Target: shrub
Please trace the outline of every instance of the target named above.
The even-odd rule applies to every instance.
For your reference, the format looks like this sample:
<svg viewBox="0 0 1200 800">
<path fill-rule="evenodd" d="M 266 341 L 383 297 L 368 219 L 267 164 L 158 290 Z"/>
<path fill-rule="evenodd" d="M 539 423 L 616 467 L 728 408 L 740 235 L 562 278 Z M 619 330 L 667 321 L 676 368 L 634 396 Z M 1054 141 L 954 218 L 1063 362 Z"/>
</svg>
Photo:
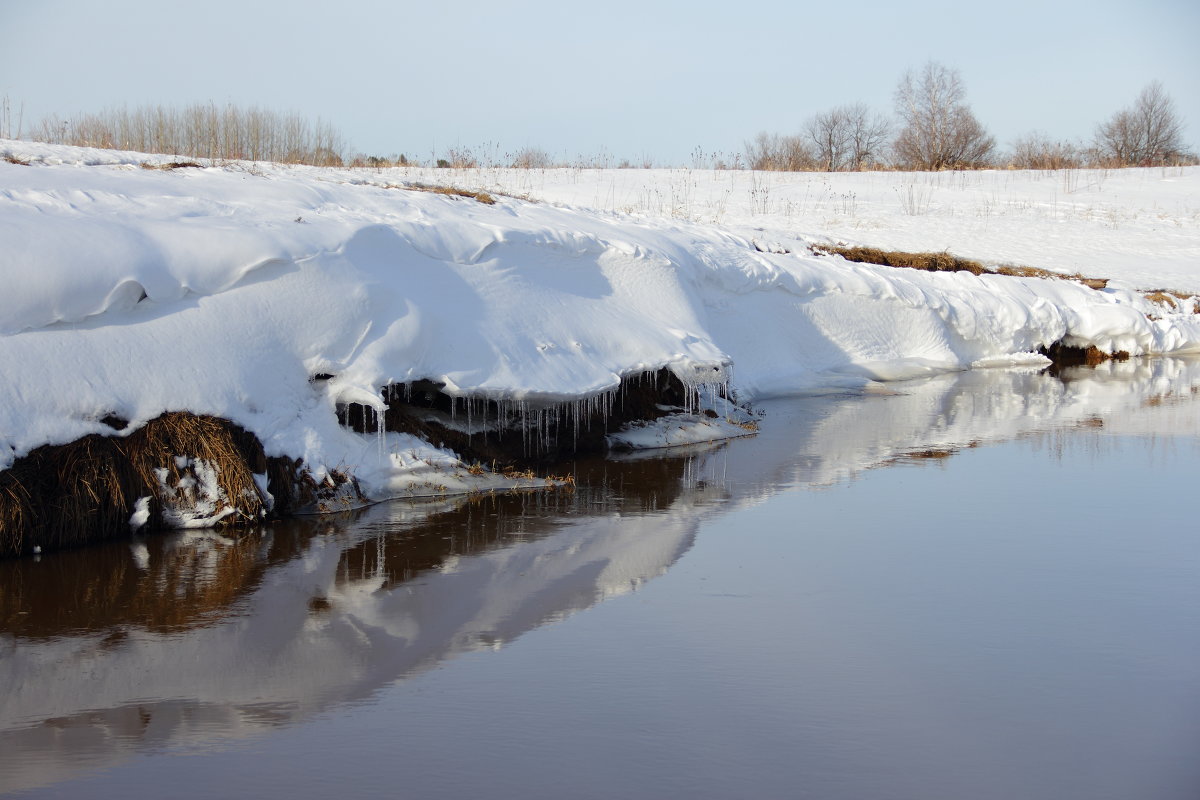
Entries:
<svg viewBox="0 0 1200 800">
<path fill-rule="evenodd" d="M 746 142 L 747 162 L 752 170 L 805 171 L 816 169 L 817 164 L 814 154 L 800 136 L 783 136 L 761 132 L 754 140 Z"/>
<path fill-rule="evenodd" d="M 1085 162 L 1085 152 L 1080 145 L 1065 141 L 1053 141 L 1042 132 L 1032 132 L 1014 141 L 1009 159 L 1010 166 L 1019 169 L 1054 170 L 1059 169 L 1080 168 Z"/>
</svg>

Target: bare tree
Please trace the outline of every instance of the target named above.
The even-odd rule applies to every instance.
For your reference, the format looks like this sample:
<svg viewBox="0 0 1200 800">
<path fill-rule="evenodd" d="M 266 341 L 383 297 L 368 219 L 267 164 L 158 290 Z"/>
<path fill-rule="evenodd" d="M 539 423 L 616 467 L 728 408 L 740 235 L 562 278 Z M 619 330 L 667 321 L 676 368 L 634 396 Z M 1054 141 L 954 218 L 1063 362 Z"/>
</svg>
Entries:
<svg viewBox="0 0 1200 800">
<path fill-rule="evenodd" d="M 811 116 L 804 124 L 804 135 L 813 145 L 813 155 L 816 161 L 824 171 L 832 172 L 842 170 L 847 159 L 847 150 L 849 146 L 848 126 L 843 108 L 840 107 Z"/>
<path fill-rule="evenodd" d="M 852 105 L 844 105 L 812 116 L 804 124 L 804 136 L 812 146 L 812 156 L 819 168 L 826 171 L 859 170 L 880 162 L 890 127 L 886 119 L 877 114 L 873 114 L 865 104 L 860 103 Z"/>
<path fill-rule="evenodd" d="M 870 110 L 864 103 L 844 107 L 848 128 L 850 160 L 849 169 L 862 170 L 880 164 L 883 160 L 883 153 L 888 141 L 891 127 L 890 122 L 883 116 Z"/>
<path fill-rule="evenodd" d="M 295 113 L 281 114 L 257 108 L 247 110 L 231 105 L 222 108 L 210 103 L 192 105 L 181 109 L 161 106 L 121 107 L 62 120 L 55 116 L 45 118 L 32 138 L 45 142 L 121 149 L 213 159 L 249 159 L 333 166 L 341 165 L 344 146 L 340 135 L 329 123 L 319 120 L 314 124 Z"/>
<path fill-rule="evenodd" d="M 904 125 L 892 146 L 899 162 L 912 168 L 933 170 L 986 165 L 996 143 L 975 117 L 965 101 L 965 89 L 958 71 L 931 61 L 915 72 L 910 70 L 902 77 L 895 94 L 896 109 Z"/>
<path fill-rule="evenodd" d="M 1154 81 L 1143 89 L 1131 107 L 1117 112 L 1107 121 L 1098 126 L 1094 142 L 1100 159 L 1123 166 L 1140 165 L 1156 165 L 1174 163 L 1190 159 L 1182 140 L 1184 126 L 1175 109 L 1174 103 L 1160 82 Z"/>
</svg>

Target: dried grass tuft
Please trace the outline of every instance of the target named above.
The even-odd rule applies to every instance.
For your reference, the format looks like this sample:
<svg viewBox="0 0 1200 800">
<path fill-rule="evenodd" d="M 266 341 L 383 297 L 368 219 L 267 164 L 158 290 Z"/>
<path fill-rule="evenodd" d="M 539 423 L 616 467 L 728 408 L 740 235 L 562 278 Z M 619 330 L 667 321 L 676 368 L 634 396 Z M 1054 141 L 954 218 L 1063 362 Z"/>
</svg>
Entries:
<svg viewBox="0 0 1200 800">
<path fill-rule="evenodd" d="M 1040 268 L 1015 265 L 1006 265 L 990 268 L 977 261 L 961 258 L 946 252 L 921 252 L 887 251 L 875 248 L 828 245 L 813 245 L 810 249 L 814 252 L 841 256 L 847 260 L 854 262 L 938 272 L 949 272 L 966 271 L 976 275 L 999 275 L 1012 277 L 1071 280 L 1096 290 L 1105 289 L 1109 280 L 1101 278 L 1088 278 L 1078 273 L 1068 274 L 1058 273 Z"/>
<path fill-rule="evenodd" d="M 167 171 L 185 168 L 202 168 L 202 165 L 193 161 L 173 161 L 171 162 L 163 163 L 141 162 L 141 169 Z"/>
<path fill-rule="evenodd" d="M 1113 353 L 1107 353 L 1092 345 L 1085 348 L 1065 345 L 1060 342 L 1055 342 L 1049 346 L 1039 348 L 1039 353 L 1050 359 L 1055 368 L 1082 366 L 1095 366 L 1110 360 L 1121 362 L 1128 360 L 1131 355 L 1126 351 L 1117 351 Z"/>
<path fill-rule="evenodd" d="M 1172 293 L 1160 290 L 1144 294 L 1145 298 L 1150 301 L 1168 308 L 1173 311 L 1178 309 L 1178 298 Z"/>
<path fill-rule="evenodd" d="M 811 248 L 814 252 L 838 255 L 852 262 L 877 264 L 887 266 L 942 272 L 968 271 L 975 275 L 985 274 L 989 272 L 980 262 L 955 257 L 947 252 L 934 252 L 917 253 L 898 251 L 886 251 L 875 248 L 826 245 L 815 245 Z"/>
<path fill-rule="evenodd" d="M 492 195 L 482 191 L 470 190 L 441 185 L 432 185 L 420 183 L 412 183 L 399 186 L 392 186 L 387 188 L 394 188 L 425 192 L 457 197 L 474 199 L 480 203 L 490 205 L 495 204 L 495 199 Z"/>
<path fill-rule="evenodd" d="M 150 497 L 148 526 L 154 528 L 162 525 L 164 507 L 186 506 L 188 500 L 183 489 L 163 491 L 162 484 L 177 488 L 183 478 L 194 477 L 192 464 L 201 460 L 216 469 L 221 501 L 234 511 L 222 523 L 261 518 L 267 509 L 253 474 L 275 472 L 255 436 L 226 420 L 183 412 L 167 412 L 125 437 L 109 437 L 92 434 L 67 444 L 42 446 L 20 459 L 0 475 L 0 557 L 30 553 L 36 547 L 46 551 L 129 534 L 132 509 L 140 498 Z M 287 484 L 272 486 L 272 495 L 286 499 Z"/>
<path fill-rule="evenodd" d="M 1160 289 L 1143 293 L 1146 299 L 1172 311 L 1180 311 L 1182 306 L 1189 301 L 1194 301 L 1197 296 L 1193 294 L 1166 289 Z M 1192 302 L 1193 313 L 1200 314 L 1200 302 Z"/>
</svg>

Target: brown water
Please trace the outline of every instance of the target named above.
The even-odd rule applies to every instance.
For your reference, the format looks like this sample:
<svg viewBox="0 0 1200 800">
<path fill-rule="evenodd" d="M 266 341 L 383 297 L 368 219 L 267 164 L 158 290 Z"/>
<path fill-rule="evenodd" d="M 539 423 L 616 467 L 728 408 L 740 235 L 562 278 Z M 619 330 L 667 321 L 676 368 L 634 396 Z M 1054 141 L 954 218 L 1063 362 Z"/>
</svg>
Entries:
<svg viewBox="0 0 1200 800">
<path fill-rule="evenodd" d="M 795 399 L 768 404 L 760 436 L 700 450 L 576 464 L 577 491 L 375 506 L 360 515 L 277 524 L 236 538 L 205 532 L 143 538 L 0 565 L 0 792 L 29 797 L 435 797 L 1194 798 L 1200 795 L 1200 528 L 1200 363 L 1157 360 L 1051 376 L 990 370 L 894 386 L 900 394 Z"/>
</svg>

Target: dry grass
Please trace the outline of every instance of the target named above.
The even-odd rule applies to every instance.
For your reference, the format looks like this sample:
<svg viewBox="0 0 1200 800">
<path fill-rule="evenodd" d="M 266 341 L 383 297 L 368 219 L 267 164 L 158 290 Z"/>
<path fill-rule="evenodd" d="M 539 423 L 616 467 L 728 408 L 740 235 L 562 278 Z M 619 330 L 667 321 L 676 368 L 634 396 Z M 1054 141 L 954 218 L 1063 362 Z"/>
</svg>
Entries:
<svg viewBox="0 0 1200 800">
<path fill-rule="evenodd" d="M 1181 296 L 1176 293 L 1162 290 L 1158 290 L 1144 294 L 1147 300 L 1161 305 L 1173 311 L 1178 309 L 1179 304 L 1178 300 L 1187 298 Z"/>
<path fill-rule="evenodd" d="M 1181 311 L 1184 304 L 1188 301 L 1195 301 L 1198 296 L 1194 294 L 1164 289 L 1144 292 L 1143 296 L 1148 300 L 1162 306 L 1166 309 L 1176 312 Z M 1192 302 L 1193 313 L 1200 314 L 1200 302 Z"/>
<path fill-rule="evenodd" d="M 47 445 L 34 450 L 0 474 L 0 557 L 32 552 L 35 547 L 50 550 L 128 534 L 134 506 L 139 498 L 150 497 L 148 526 L 160 527 L 165 509 L 186 508 L 189 501 L 183 488 L 164 491 L 161 486 L 176 487 L 196 479 L 194 463 L 200 460 L 216 468 L 221 503 L 234 510 L 221 524 L 262 517 L 266 508 L 253 474 L 269 472 L 269 464 L 256 437 L 224 419 L 169 411 L 126 437 L 107 437 L 93 434 L 64 445 Z M 191 459 L 181 463 L 176 457 Z"/>
<path fill-rule="evenodd" d="M 482 191 L 469 190 L 448 186 L 413 183 L 402 185 L 390 185 L 386 188 L 393 188 L 425 192 L 474 199 L 482 204 L 491 205 L 496 203 L 494 196 Z"/>
<path fill-rule="evenodd" d="M 897 251 L 886 251 L 875 248 L 826 245 L 813 245 L 812 252 L 838 255 L 852 262 L 877 264 L 887 266 L 916 269 L 925 271 L 946 272 L 968 271 L 976 276 L 991 272 L 979 262 L 957 257 L 946 252 L 934 253 L 930 252 L 920 253 Z"/>
<path fill-rule="evenodd" d="M 1039 348 L 1039 353 L 1050 359 L 1056 369 L 1077 366 L 1095 366 L 1110 360 L 1121 362 L 1128 360 L 1131 355 L 1126 351 L 1117 351 L 1113 353 L 1107 353 L 1092 345 L 1085 348 L 1064 345 L 1060 342 L 1056 342 L 1049 346 Z"/>
<path fill-rule="evenodd" d="M 202 165 L 193 161 L 174 161 L 170 162 L 158 164 L 150 162 L 141 162 L 141 169 L 166 171 L 184 168 L 202 168 Z"/>
<path fill-rule="evenodd" d="M 1087 278 L 1080 274 L 1062 274 L 1039 268 L 1014 265 L 1004 265 L 996 267 L 986 267 L 980 262 L 955 256 L 947 252 L 921 252 L 887 251 L 876 248 L 829 245 L 811 245 L 812 252 L 839 256 L 854 262 L 938 272 L 949 272 L 966 271 L 974 275 L 999 275 L 1012 277 L 1071 280 L 1097 290 L 1107 287 L 1107 279 Z"/>
<path fill-rule="evenodd" d="M 30 166 L 30 161 L 11 154 L 5 154 L 2 159 L 8 163 L 16 165 L 26 166 Z"/>
</svg>

